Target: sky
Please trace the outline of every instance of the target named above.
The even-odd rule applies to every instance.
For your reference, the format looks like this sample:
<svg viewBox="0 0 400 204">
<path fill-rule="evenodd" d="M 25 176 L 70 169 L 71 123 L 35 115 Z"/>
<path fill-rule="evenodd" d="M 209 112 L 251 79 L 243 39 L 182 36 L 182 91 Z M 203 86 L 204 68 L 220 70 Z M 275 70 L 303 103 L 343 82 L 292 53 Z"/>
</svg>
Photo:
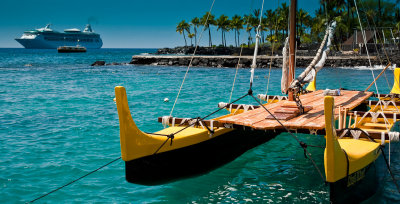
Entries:
<svg viewBox="0 0 400 204">
<path fill-rule="evenodd" d="M 0 0 L 0 47 L 23 47 L 13 39 L 21 36 L 24 31 L 44 27 L 47 23 L 51 23 L 54 30 L 59 31 L 69 28 L 78 28 L 82 30 L 89 21 L 94 31 L 100 34 L 103 41 L 103 48 L 159 48 L 180 46 L 184 45 L 183 36 L 176 32 L 176 25 L 182 20 L 190 21 L 193 17 L 202 17 L 210 8 L 213 0 L 108 0 Z M 231 17 L 236 14 L 241 15 L 248 14 L 252 10 L 261 8 L 262 0 L 216 0 L 212 12 L 217 18 L 222 14 Z M 319 7 L 319 0 L 300 0 L 298 6 L 313 15 L 315 10 Z M 278 4 L 285 2 L 289 5 L 289 0 L 265 0 L 264 9 L 275 9 Z M 212 27 L 213 44 L 221 44 L 221 33 Z M 199 45 L 208 45 L 208 33 L 205 33 Z M 233 32 L 227 36 L 227 44 L 234 44 Z M 245 42 L 245 35 L 241 35 L 241 41 Z"/>
</svg>

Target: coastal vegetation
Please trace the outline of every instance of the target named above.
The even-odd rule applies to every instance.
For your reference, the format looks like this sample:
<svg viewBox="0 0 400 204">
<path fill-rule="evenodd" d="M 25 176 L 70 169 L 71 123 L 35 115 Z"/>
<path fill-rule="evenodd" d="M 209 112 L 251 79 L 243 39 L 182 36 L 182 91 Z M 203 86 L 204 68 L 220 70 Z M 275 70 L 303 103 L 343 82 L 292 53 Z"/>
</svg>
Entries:
<svg viewBox="0 0 400 204">
<path fill-rule="evenodd" d="M 321 0 L 319 7 L 313 15 L 301 8 L 297 10 L 297 23 L 296 27 L 300 43 L 309 44 L 319 42 L 323 36 L 327 23 L 333 20 L 337 22 L 337 29 L 334 43 L 338 46 L 347 39 L 352 36 L 355 30 L 360 30 L 359 17 L 364 30 L 374 30 L 378 32 L 377 39 L 379 41 L 392 41 L 399 44 L 400 30 L 400 0 L 393 1 L 385 0 L 357 0 L 357 5 L 351 0 L 340 0 L 336 1 L 328 0 Z M 242 16 L 236 14 L 231 17 L 224 15 L 217 17 L 207 11 L 202 17 L 195 17 L 188 22 L 184 20 L 177 24 L 176 31 L 183 35 L 186 47 L 187 45 L 186 36 L 191 39 L 191 46 L 197 46 L 200 31 L 208 32 L 208 46 L 213 47 L 211 27 L 221 34 L 221 41 L 219 46 L 224 47 L 229 45 L 237 47 L 241 46 L 250 47 L 254 45 L 254 41 L 253 37 L 257 30 L 260 20 L 261 15 L 260 33 L 262 46 L 271 46 L 275 44 L 281 45 L 289 33 L 288 29 L 289 7 L 287 3 L 282 3 L 276 10 L 268 9 L 262 13 L 258 8 L 249 13 Z M 246 35 L 247 42 L 240 42 L 240 35 Z M 227 38 L 229 34 L 233 37 Z M 227 39 L 232 39 L 230 43 Z M 194 37 L 194 44 L 192 39 Z"/>
</svg>

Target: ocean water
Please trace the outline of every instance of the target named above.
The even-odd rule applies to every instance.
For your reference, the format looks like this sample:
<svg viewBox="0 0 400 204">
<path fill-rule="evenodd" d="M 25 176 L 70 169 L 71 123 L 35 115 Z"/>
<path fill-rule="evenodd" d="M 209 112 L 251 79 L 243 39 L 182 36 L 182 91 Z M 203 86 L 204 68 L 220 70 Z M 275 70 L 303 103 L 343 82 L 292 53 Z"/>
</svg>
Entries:
<svg viewBox="0 0 400 204">
<path fill-rule="evenodd" d="M 101 49 L 84 53 L 60 54 L 52 50 L 0 49 L 0 203 L 15 203 L 28 202 L 85 174 L 120 156 L 119 127 L 117 111 L 114 99 L 114 87 L 120 85 L 126 87 L 130 108 L 134 119 L 142 130 L 152 132 L 162 128 L 156 117 L 169 115 L 187 67 L 122 65 L 95 67 L 88 66 L 96 60 L 104 60 L 108 62 L 129 62 L 131 55 L 154 52 L 154 49 Z M 305 159 L 302 150 L 293 138 L 286 134 L 281 134 L 270 141 L 250 150 L 235 160 L 207 174 L 158 186 L 144 186 L 126 182 L 124 176 L 124 162 L 120 160 L 71 185 L 49 195 L 37 201 L 43 203 L 225 203 L 244 203 L 248 202 L 263 203 L 328 203 L 328 190 L 309 160 Z M 179 117 L 192 117 L 203 116 L 217 109 L 218 102 L 228 102 L 236 69 L 224 68 L 193 67 L 190 71 L 184 85 L 173 115 Z M 317 85 L 319 89 L 332 88 L 365 89 L 372 80 L 371 70 L 348 68 L 325 68 L 318 74 Z M 280 80 L 281 74 L 279 69 L 271 69 L 269 86 L 267 83 L 268 69 L 257 69 L 255 73 L 254 93 L 266 93 L 267 89 L 269 94 L 279 94 Z M 381 192 L 375 195 L 373 199 L 365 203 L 400 203 L 400 196 L 388 176 Z M 239 69 L 234 91 L 233 98 L 237 98 L 248 92 L 250 69 Z M 389 69 L 378 81 L 379 93 L 389 93 L 393 81 L 393 71 Z M 297 136 L 307 143 L 315 145 L 324 145 L 324 137 L 299 134 Z M 318 166 L 323 170 L 323 151 L 317 148 L 309 148 Z M 397 179 L 400 179 L 400 159 L 397 153 L 391 156 L 391 164 Z M 240 103 L 255 104 L 250 98 L 245 98 Z M 170 98 L 170 103 L 163 102 L 164 98 Z M 376 69 L 375 76 L 381 71 Z M 298 73 L 304 69 L 298 68 Z"/>
</svg>

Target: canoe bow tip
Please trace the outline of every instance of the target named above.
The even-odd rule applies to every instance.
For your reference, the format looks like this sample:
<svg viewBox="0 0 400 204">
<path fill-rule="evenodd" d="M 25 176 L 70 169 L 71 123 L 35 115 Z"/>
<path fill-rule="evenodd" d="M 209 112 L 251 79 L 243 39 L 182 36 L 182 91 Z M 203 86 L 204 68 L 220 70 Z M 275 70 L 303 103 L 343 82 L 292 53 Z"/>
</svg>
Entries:
<svg viewBox="0 0 400 204">
<path fill-rule="evenodd" d="M 136 140 L 141 137 L 144 137 L 145 134 L 141 131 L 139 129 L 135 123 L 130 112 L 127 97 L 125 88 L 122 86 L 116 86 L 115 91 L 116 101 L 119 119 L 120 129 L 120 133 L 121 155 L 123 160 L 128 161 L 132 159 L 132 155 L 135 155 Z"/>
</svg>

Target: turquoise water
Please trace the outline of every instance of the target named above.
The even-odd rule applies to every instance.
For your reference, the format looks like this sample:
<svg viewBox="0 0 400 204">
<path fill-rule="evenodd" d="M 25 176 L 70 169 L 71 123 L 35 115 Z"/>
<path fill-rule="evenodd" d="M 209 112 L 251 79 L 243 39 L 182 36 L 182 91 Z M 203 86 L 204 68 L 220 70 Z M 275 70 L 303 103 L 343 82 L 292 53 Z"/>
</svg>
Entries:
<svg viewBox="0 0 400 204">
<path fill-rule="evenodd" d="M 129 62 L 131 55 L 155 51 L 150 49 L 104 49 L 75 54 L 59 54 L 53 50 L 0 49 L 0 203 L 17 203 L 29 201 L 87 173 L 120 156 L 118 115 L 114 100 L 114 86 L 121 85 L 126 87 L 132 115 L 140 128 L 145 131 L 156 131 L 163 127 L 157 121 L 157 117 L 168 115 L 186 70 L 186 67 L 165 67 L 124 65 L 97 67 L 89 67 L 91 63 L 97 60 L 105 60 L 109 62 Z M 300 202 L 309 203 L 327 202 L 328 189 L 323 183 L 309 160 L 304 158 L 302 149 L 298 145 L 288 134 L 282 134 L 274 139 L 247 152 L 232 162 L 205 175 L 157 186 L 145 186 L 127 183 L 124 177 L 124 164 L 121 160 L 75 183 L 40 200 L 40 202 L 65 202 L 136 203 L 140 202 L 151 203 L 243 203 L 248 202 L 267 203 L 271 202 L 284 203 Z M 203 116 L 216 109 L 218 103 L 228 101 L 236 69 L 226 68 L 205 68 L 191 68 L 174 113 L 177 117 L 192 117 Z M 373 79 L 369 70 L 344 68 L 336 69 L 322 69 L 318 76 L 318 89 L 332 88 L 365 89 Z M 368 203 L 389 203 L 400 202 L 400 197 L 390 179 L 387 178 L 383 191 Z M 233 98 L 239 97 L 247 92 L 250 73 L 248 69 L 240 69 Z M 254 90 L 256 94 L 266 92 L 267 82 L 265 77 L 268 73 L 268 69 L 260 69 L 255 72 Z M 272 68 L 268 94 L 279 94 L 280 78 L 280 70 Z M 300 138 L 310 144 L 323 145 L 324 141 L 321 136 L 313 136 L 298 134 Z M 317 148 L 309 148 L 319 167 L 323 168 L 323 152 Z M 392 155 L 392 166 L 397 178 L 400 178 L 400 162 L 397 155 Z M 386 93 L 390 90 L 384 76 L 378 82 L 380 92 Z M 393 84 L 393 71 L 387 71 L 388 83 Z M 249 98 L 245 98 L 242 103 L 255 103 Z M 163 103 L 164 98 L 170 98 L 170 103 Z"/>
</svg>

